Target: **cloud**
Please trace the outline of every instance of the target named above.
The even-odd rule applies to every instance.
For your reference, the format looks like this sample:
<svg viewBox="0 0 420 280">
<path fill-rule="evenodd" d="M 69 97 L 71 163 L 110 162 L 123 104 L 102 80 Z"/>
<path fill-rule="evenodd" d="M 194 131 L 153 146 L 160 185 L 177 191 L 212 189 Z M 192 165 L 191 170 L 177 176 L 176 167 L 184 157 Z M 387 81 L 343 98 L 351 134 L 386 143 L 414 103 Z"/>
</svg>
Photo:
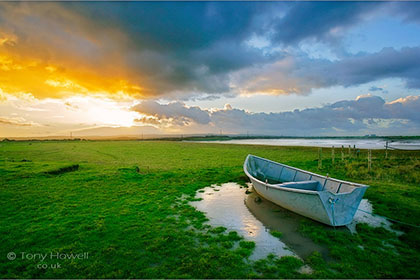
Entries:
<svg viewBox="0 0 420 280">
<path fill-rule="evenodd" d="M 180 102 L 175 102 L 164 105 L 158 103 L 154 101 L 143 101 L 143 102 L 132 107 L 132 110 L 148 116 L 138 120 L 144 123 L 155 124 L 165 122 L 165 123 L 169 122 L 173 124 L 180 125 L 187 125 L 192 122 L 200 124 L 208 124 L 210 121 L 210 117 L 207 111 L 203 110 L 198 107 L 187 107 L 184 103 Z"/>
<path fill-rule="evenodd" d="M 330 39 L 335 36 L 339 31 L 362 21 L 366 15 L 379 8 L 384 4 L 375 2 L 296 2 L 284 17 L 272 23 L 273 33 L 271 37 L 273 41 L 285 44 L 293 44 L 298 43 L 306 39 L 310 39 L 321 40 Z"/>
<path fill-rule="evenodd" d="M 63 97 L 76 92 L 85 94 L 105 92 L 111 94 L 122 92 L 139 97 L 149 97 L 183 91 L 194 91 L 202 93 L 221 93 L 230 91 L 227 72 L 250 64 L 264 61 L 264 55 L 251 48 L 243 46 L 244 38 L 248 37 L 254 16 L 268 7 L 255 3 L 222 3 L 118 2 L 103 2 L 85 3 L 0 3 L 0 28 L 6 30 L 9 37 L 17 38 L 15 45 L 0 50 L 11 65 L 20 69 L 0 73 L 9 77 L 0 85 L 5 92 L 15 92 L 23 88 L 38 97 Z"/>
<path fill-rule="evenodd" d="M 370 54 L 366 54 L 348 58 L 336 63 L 328 64 L 321 66 L 321 70 L 326 71 L 332 71 L 334 74 L 324 80 L 329 84 L 339 84 L 345 86 L 357 85 L 381 79 L 393 77 L 397 77 L 405 80 L 409 88 L 420 88 L 420 64 L 417 62 L 420 61 L 420 47 L 405 47 L 398 51 L 393 48 L 385 48 L 376 53 Z"/>
<path fill-rule="evenodd" d="M 152 117 L 154 124 L 158 126 L 162 124 L 166 127 L 171 127 L 202 125 L 207 125 L 207 131 L 216 132 L 220 129 L 228 133 L 245 133 L 249 131 L 255 134 L 282 135 L 308 135 L 365 134 L 371 132 L 382 134 L 397 133 L 420 132 L 420 117 L 418 113 L 420 109 L 420 96 L 410 96 L 387 103 L 379 96 L 365 95 L 353 100 L 345 100 L 315 108 L 276 113 L 254 113 L 239 109 L 235 109 L 228 105 L 224 109 L 212 110 L 204 110 L 197 107 L 189 107 L 181 103 L 172 103 L 165 105 L 152 101 L 143 102 L 132 109 L 146 116 L 139 122 L 149 123 L 143 120 Z"/>
<path fill-rule="evenodd" d="M 369 88 L 369 91 L 373 92 L 377 92 L 378 91 L 384 93 L 388 93 L 388 91 L 381 87 L 373 86 Z"/>
<path fill-rule="evenodd" d="M 419 24 L 420 22 L 420 5 L 413 4 L 408 1 L 395 1 L 397 2 L 392 2 L 388 5 L 387 6 L 388 13 L 393 14 L 395 14 L 401 17 L 406 21 L 409 22 L 413 22 Z"/>
<path fill-rule="evenodd" d="M 265 113 L 256 113 L 236 108 L 230 104 L 218 109 L 205 109 L 195 106 L 188 106 L 181 102 L 172 102 L 164 104 L 151 100 L 144 100 L 140 103 L 135 105 L 131 102 L 116 102 L 112 100 L 94 99 L 90 97 L 76 97 L 63 101 L 50 99 L 39 101 L 35 104 L 25 102 L 20 100 L 10 101 L 9 107 L 4 104 L 0 104 L 0 110 L 3 114 L 0 118 L 0 135 L 7 136 L 52 135 L 68 135 L 72 131 L 74 136 L 89 135 L 108 135 L 129 134 L 134 135 L 164 133 L 217 133 L 221 130 L 225 133 L 281 135 L 303 136 L 324 135 L 362 135 L 374 133 L 380 135 L 412 135 L 420 133 L 420 96 L 408 96 L 387 102 L 381 97 L 368 94 L 360 96 L 353 100 L 343 100 L 317 107 L 283 112 Z M 31 122 L 27 118 L 28 113 L 31 117 Z M 75 105 L 80 109 L 74 110 Z"/>
<path fill-rule="evenodd" d="M 420 125 L 420 113 L 419 115 L 420 107 L 420 96 L 406 96 L 408 97 L 400 98 L 385 105 L 385 106 L 391 117 L 396 118 L 406 119 L 417 122 Z"/>
<path fill-rule="evenodd" d="M 351 86 L 382 78 L 393 77 L 404 79 L 410 88 L 420 88 L 418 54 L 418 48 L 407 48 L 402 50 L 386 49 L 378 53 L 341 57 L 338 61 L 310 59 L 310 54 L 302 53 L 299 44 L 311 40 L 326 42 L 339 39 L 346 30 L 383 11 L 392 14 L 390 7 L 397 7 L 394 12 L 401 18 L 415 22 L 418 16 L 410 12 L 419 8 L 419 3 L 396 4 L 392 3 L 338 2 L 243 2 L 59 2 L 2 2 L 0 8 L 0 86 L 4 92 L 16 94 L 20 92 L 30 93 L 37 98 L 63 98 L 77 94 L 102 94 L 117 97 L 124 95 L 142 99 L 154 99 L 162 97 L 173 99 L 213 98 L 224 95 L 263 93 L 274 94 L 307 93 L 313 88 L 326 87 L 333 85 Z M 266 41 L 264 47 L 249 43 L 253 37 Z"/>
<path fill-rule="evenodd" d="M 23 118 L 19 117 L 0 117 L 0 125 L 5 125 L 18 126 L 25 127 L 36 126 L 40 126 L 39 124 L 29 121 L 28 121 Z"/>
<path fill-rule="evenodd" d="M 1 81 L 0 86 L 3 91 L 8 93 L 29 92 L 37 98 L 58 98 L 70 96 L 76 94 L 107 93 L 115 95 L 123 92 L 141 97 L 143 93 L 138 84 L 133 82 L 132 78 L 125 70 L 120 52 L 127 41 L 123 32 L 111 28 L 91 30 L 87 29 L 92 20 L 77 14 L 60 5 L 53 3 L 0 3 L 0 30 L 5 38 L 14 38 L 13 44 L 4 44 L 0 46 Z M 139 77 L 135 77 L 138 82 Z"/>
<path fill-rule="evenodd" d="M 337 61 L 310 58 L 306 55 L 294 56 L 290 55 L 275 62 L 261 67 L 252 67 L 244 69 L 232 74 L 232 83 L 244 93 L 254 93 L 263 92 L 276 94 L 295 93 L 310 93 L 312 89 L 336 86 L 342 86 L 346 87 L 355 86 L 378 80 L 389 78 L 399 78 L 403 80 L 408 88 L 420 88 L 420 47 L 406 47 L 399 50 L 392 48 L 385 48 L 376 53 L 364 53 L 353 56 L 347 57 Z"/>
</svg>

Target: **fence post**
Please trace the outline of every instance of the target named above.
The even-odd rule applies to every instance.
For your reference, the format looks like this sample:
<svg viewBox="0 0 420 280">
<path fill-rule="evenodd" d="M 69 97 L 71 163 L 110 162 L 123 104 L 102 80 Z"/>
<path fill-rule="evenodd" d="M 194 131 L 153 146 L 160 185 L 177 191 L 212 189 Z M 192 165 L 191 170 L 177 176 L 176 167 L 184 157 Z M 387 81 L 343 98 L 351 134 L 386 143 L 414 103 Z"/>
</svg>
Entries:
<svg viewBox="0 0 420 280">
<path fill-rule="evenodd" d="M 386 141 L 385 149 L 386 147 L 385 152 L 385 157 L 387 160 L 388 156 L 388 141 Z"/>
<path fill-rule="evenodd" d="M 371 169 L 371 163 L 372 159 L 371 150 L 370 148 L 368 151 L 368 170 L 370 173 Z"/>
<path fill-rule="evenodd" d="M 322 148 L 321 146 L 318 150 L 318 169 L 321 169 L 322 167 Z"/>
<path fill-rule="evenodd" d="M 344 151 L 344 147 L 342 144 L 341 149 L 341 160 L 344 161 L 344 152 L 343 149 Z"/>
<path fill-rule="evenodd" d="M 333 145 L 332 148 L 332 152 L 331 150 L 332 154 L 332 163 L 334 166 L 335 160 L 335 150 Z"/>
</svg>

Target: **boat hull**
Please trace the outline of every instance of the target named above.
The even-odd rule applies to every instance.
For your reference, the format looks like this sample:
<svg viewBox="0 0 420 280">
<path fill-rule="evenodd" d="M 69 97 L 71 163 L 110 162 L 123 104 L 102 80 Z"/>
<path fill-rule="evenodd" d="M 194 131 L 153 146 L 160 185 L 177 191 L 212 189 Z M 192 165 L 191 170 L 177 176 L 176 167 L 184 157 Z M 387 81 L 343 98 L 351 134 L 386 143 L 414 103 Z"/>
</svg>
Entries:
<svg viewBox="0 0 420 280">
<path fill-rule="evenodd" d="M 325 224 L 331 225 L 330 220 L 326 212 L 318 194 L 314 193 L 298 193 L 290 191 L 286 191 L 267 187 L 263 182 L 263 184 L 251 178 L 251 179 L 255 192 L 264 198 L 284 208 L 294 212 Z"/>
<path fill-rule="evenodd" d="M 361 186 L 355 187 L 350 191 L 339 193 L 335 193 L 328 190 L 316 191 L 284 187 L 288 184 L 270 184 L 257 179 L 248 172 L 247 168 L 249 165 L 245 162 L 244 167 L 244 171 L 250 179 L 257 194 L 270 201 L 284 208 L 319 222 L 332 226 L 343 226 L 352 222 L 355 213 L 366 190 L 367 186 Z M 283 165 L 273 162 L 272 163 L 283 167 Z M 295 169 L 299 172 L 305 172 L 301 170 Z M 326 176 L 324 180 L 330 180 Z M 314 174 L 315 177 L 320 175 Z"/>
</svg>

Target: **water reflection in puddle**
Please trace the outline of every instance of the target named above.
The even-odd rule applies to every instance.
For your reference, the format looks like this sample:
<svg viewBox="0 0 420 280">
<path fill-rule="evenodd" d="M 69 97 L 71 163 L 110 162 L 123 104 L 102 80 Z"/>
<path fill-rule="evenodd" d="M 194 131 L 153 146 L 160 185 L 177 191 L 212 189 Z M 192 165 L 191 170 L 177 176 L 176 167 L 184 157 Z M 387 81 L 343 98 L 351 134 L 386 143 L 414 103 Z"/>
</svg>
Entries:
<svg viewBox="0 0 420 280">
<path fill-rule="evenodd" d="M 190 203 L 199 210 L 205 212 L 210 221 L 208 222 L 213 226 L 222 226 L 232 230 L 236 231 L 247 240 L 256 242 L 256 246 L 250 259 L 256 259 L 265 258 L 268 254 L 272 253 L 279 256 L 296 256 L 293 252 L 288 249 L 286 245 L 277 238 L 271 235 L 263 224 L 253 216 L 244 203 L 246 197 L 245 190 L 235 183 L 226 183 L 216 189 L 211 187 L 205 188 L 203 193 L 198 193 L 196 197 L 203 200 Z"/>
<path fill-rule="evenodd" d="M 245 197 L 245 204 L 250 211 L 256 218 L 262 222 L 265 228 L 278 231 L 282 233 L 281 240 L 294 252 L 301 258 L 307 258 L 312 252 L 317 251 L 326 259 L 329 259 L 328 249 L 325 246 L 315 243 L 310 239 L 304 236 L 297 231 L 301 220 L 306 218 L 285 209 L 271 202 L 260 197 L 253 191 Z"/>
<path fill-rule="evenodd" d="M 209 220 L 209 224 L 216 227 L 221 226 L 228 228 L 226 229 L 236 231 L 247 240 L 256 242 L 256 247 L 250 259 L 257 259 L 264 258 L 270 253 L 280 256 L 297 256 L 303 258 L 308 257 L 312 252 L 317 251 L 327 260 L 329 259 L 328 249 L 324 246 L 315 243 L 310 239 L 302 235 L 298 231 L 298 227 L 302 219 L 306 218 L 284 209 L 266 200 L 261 198 L 250 188 L 252 192 L 248 194 L 245 193 L 246 189 L 235 183 L 227 183 L 220 186 L 213 185 L 204 189 L 197 193 L 196 198 L 202 198 L 202 200 L 190 203 L 200 211 L 205 212 Z M 363 212 L 357 211 L 353 223 L 348 226 L 350 232 L 355 232 L 357 223 L 367 223 L 374 227 L 383 226 L 389 229 L 391 224 L 385 219 L 380 217 L 376 217 Z M 369 212 L 372 212 L 372 206 L 367 199 L 363 199 L 359 208 Z M 282 233 L 281 239 L 275 237 L 270 234 L 270 230 L 278 231 Z M 325 225 L 326 229 L 331 229 L 331 228 Z"/>
</svg>

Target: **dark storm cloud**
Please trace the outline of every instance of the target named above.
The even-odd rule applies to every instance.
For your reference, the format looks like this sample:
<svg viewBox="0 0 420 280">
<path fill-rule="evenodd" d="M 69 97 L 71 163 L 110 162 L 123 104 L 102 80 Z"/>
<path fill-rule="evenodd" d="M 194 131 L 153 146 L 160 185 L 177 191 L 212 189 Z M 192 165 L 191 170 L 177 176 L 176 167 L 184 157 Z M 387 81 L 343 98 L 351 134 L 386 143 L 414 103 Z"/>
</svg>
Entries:
<svg viewBox="0 0 420 280">
<path fill-rule="evenodd" d="M 326 41 L 338 39 L 337 30 L 344 30 L 361 23 L 367 18 L 381 11 L 412 21 L 417 21 L 420 3 L 354 2 L 146 2 L 117 2 L 85 2 L 41 3 L 25 2 L 0 4 L 0 33 L 16 35 L 17 39 L 13 46 L 7 46 L 7 51 L 19 58 L 24 54 L 47 65 L 53 63 L 63 75 L 89 91 L 110 92 L 128 91 L 146 98 L 161 96 L 177 99 L 195 98 L 237 94 L 241 92 L 253 93 L 267 91 L 275 94 L 308 93 L 311 89 L 336 85 L 349 86 L 392 77 L 404 79 L 410 88 L 420 88 L 419 71 L 419 48 L 405 48 L 401 50 L 385 49 L 377 53 L 348 56 L 335 61 L 314 59 L 299 50 L 298 43 L 308 40 Z M 41 90 L 33 85 L 23 88 L 18 84 L 9 86 L 45 98 L 52 88 L 44 89 L 41 95 L 36 93 Z M 260 48 L 248 43 L 254 36 L 267 40 L 267 46 Z M 285 60 L 293 61 L 286 67 L 281 63 Z M 73 71 L 72 77 L 65 76 Z"/>
<path fill-rule="evenodd" d="M 342 86 L 347 87 L 359 85 L 388 78 L 399 78 L 403 80 L 408 88 L 420 88 L 420 47 L 407 47 L 400 50 L 389 48 L 385 48 L 376 53 L 366 53 L 348 57 L 342 59 L 337 61 L 332 61 L 325 59 L 320 59 L 310 58 L 306 56 L 288 56 L 271 64 L 267 64 L 262 67 L 251 68 L 236 75 L 234 81 L 245 92 L 251 93 L 257 91 L 275 92 L 276 89 L 282 93 L 309 93 L 312 89 L 321 88 L 325 88 L 333 86 Z"/>
<path fill-rule="evenodd" d="M 311 73 L 321 73 L 318 79 L 328 86 L 335 85 L 350 86 L 362 84 L 373 81 L 388 78 L 400 78 L 406 81 L 407 87 L 412 88 L 420 88 L 420 47 L 407 48 L 409 47 L 398 50 L 391 48 L 385 48 L 376 53 L 370 54 L 365 54 L 346 58 L 337 62 L 332 62 L 326 61 L 313 63 Z"/>
<path fill-rule="evenodd" d="M 62 3 L 61 5 L 89 18 L 95 17 L 94 26 L 98 28 L 117 28 L 123 30 L 132 35 L 133 46 L 137 49 L 146 49 L 164 51 L 179 51 L 184 52 L 204 48 L 216 41 L 233 38 L 241 40 L 247 37 L 251 27 L 254 16 L 268 8 L 263 3 L 249 2 L 240 3 L 228 2 L 103 2 L 86 2 L 84 3 Z"/>
<path fill-rule="evenodd" d="M 391 2 L 387 7 L 389 13 L 397 14 L 398 15 L 408 22 L 420 23 L 420 5 L 417 4 L 409 1 L 394 1 L 396 2 Z"/>
<path fill-rule="evenodd" d="M 256 49 L 248 46 L 244 43 L 258 26 L 259 17 L 271 11 L 270 6 L 281 10 L 284 4 L 248 2 L 239 3 L 231 2 L 117 2 L 110 3 L 97 2 L 88 3 L 64 3 L 60 5 L 86 18 L 95 18 L 91 25 L 86 27 L 93 35 L 97 30 L 110 29 L 122 30 L 129 39 L 124 46 L 124 62 L 133 72 L 137 72 L 144 82 L 155 86 L 157 94 L 178 91 L 191 91 L 197 93 L 226 93 L 230 92 L 228 73 L 252 65 L 264 64 L 279 57 L 279 53 L 267 55 Z"/>
<path fill-rule="evenodd" d="M 127 55 L 127 64 L 141 72 L 148 71 L 150 83 L 158 84 L 159 90 L 165 92 L 178 91 L 191 91 L 195 93 L 221 93 L 225 94 L 234 90 L 231 86 L 231 74 L 246 68 L 260 68 L 273 62 L 281 61 L 287 54 L 280 50 L 270 53 L 265 53 L 260 49 L 253 48 L 243 43 L 253 34 L 269 38 L 272 47 L 296 43 L 308 39 L 329 40 L 333 31 L 337 29 L 350 27 L 363 21 L 365 17 L 382 9 L 386 10 L 390 3 L 366 2 L 308 2 L 286 3 L 263 3 L 247 2 L 239 4 L 232 2 L 196 2 L 194 3 L 139 3 L 135 5 L 125 4 L 117 7 L 104 5 L 102 9 L 104 24 L 111 18 L 123 29 L 130 33 L 134 43 L 134 51 Z M 339 61 L 312 60 L 303 55 L 291 71 L 299 84 L 292 88 L 303 88 L 295 92 L 309 92 L 312 88 L 325 87 L 336 85 L 348 86 L 357 85 L 385 78 L 396 77 L 404 79 L 410 88 L 420 88 L 418 71 L 420 67 L 417 48 L 405 49 L 399 51 L 389 48 L 375 54 L 368 54 L 347 57 Z M 269 89 L 279 89 L 283 93 L 294 92 L 290 86 L 282 88 L 288 82 L 283 81 Z M 282 75 L 288 79 L 289 74 L 272 72 L 267 74 L 273 76 L 273 80 L 277 82 L 283 80 L 277 76 Z M 408 12 L 404 9 L 398 9 L 401 16 L 405 17 Z M 266 90 L 266 87 L 255 87 L 253 91 Z M 91 7 L 97 10 L 95 3 L 90 3 Z M 236 90 L 243 85 L 237 84 Z M 269 82 L 270 78 L 264 80 Z"/>
<path fill-rule="evenodd" d="M 303 40 L 310 38 L 319 40 L 328 38 L 335 29 L 340 28 L 345 28 L 362 21 L 365 15 L 381 7 L 384 3 L 374 2 L 325 2 L 296 2 L 284 17 L 273 22 L 272 27 L 274 31 L 272 39 L 277 42 L 288 44 L 298 43 Z"/>
</svg>

